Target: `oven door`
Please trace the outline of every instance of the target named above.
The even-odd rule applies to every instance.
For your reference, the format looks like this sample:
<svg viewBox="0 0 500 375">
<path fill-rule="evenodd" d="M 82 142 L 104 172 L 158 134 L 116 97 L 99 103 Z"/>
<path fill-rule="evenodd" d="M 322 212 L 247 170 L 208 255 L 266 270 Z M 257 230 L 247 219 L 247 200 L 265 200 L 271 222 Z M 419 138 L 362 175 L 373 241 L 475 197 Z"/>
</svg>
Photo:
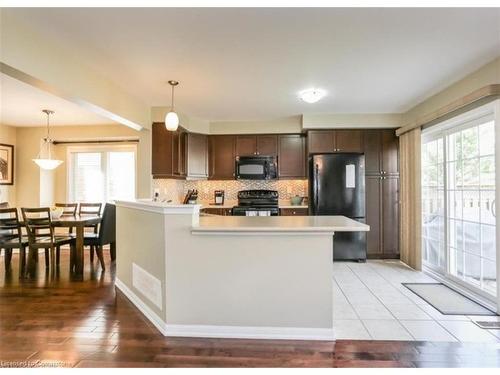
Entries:
<svg viewBox="0 0 500 375">
<path fill-rule="evenodd" d="M 279 208 L 275 207 L 247 207 L 237 206 L 232 208 L 232 215 L 235 216 L 279 216 Z"/>
</svg>

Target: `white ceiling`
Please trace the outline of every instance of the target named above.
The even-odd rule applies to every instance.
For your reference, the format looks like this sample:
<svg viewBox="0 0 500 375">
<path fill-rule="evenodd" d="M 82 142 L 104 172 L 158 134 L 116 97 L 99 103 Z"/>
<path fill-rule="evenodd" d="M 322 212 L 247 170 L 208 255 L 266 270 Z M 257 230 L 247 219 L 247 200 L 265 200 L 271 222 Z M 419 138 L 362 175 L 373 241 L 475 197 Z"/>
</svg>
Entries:
<svg viewBox="0 0 500 375">
<path fill-rule="evenodd" d="M 90 8 L 24 9 L 2 9 L 4 17 L 16 16 L 25 20 L 40 33 L 73 50 L 88 64 L 104 73 L 131 93 L 153 106 L 169 105 L 171 92 L 165 82 L 169 79 L 179 80 L 180 84 L 176 90 L 176 106 L 180 111 L 211 120 L 263 120 L 306 113 L 397 113 L 404 112 L 421 101 L 500 55 L 500 9 L 458 8 L 308 8 L 113 8 Z M 297 92 L 315 85 L 328 91 L 328 96 L 317 104 L 306 104 L 297 99 Z"/>
<path fill-rule="evenodd" d="M 45 126 L 46 122 L 46 115 L 42 113 L 42 109 L 50 109 L 56 112 L 50 117 L 50 124 L 55 126 L 66 125 L 101 125 L 110 123 L 110 120 L 96 115 L 71 102 L 60 98 L 3 74 L 0 73 L 0 123 L 5 125 L 16 126 Z"/>
</svg>

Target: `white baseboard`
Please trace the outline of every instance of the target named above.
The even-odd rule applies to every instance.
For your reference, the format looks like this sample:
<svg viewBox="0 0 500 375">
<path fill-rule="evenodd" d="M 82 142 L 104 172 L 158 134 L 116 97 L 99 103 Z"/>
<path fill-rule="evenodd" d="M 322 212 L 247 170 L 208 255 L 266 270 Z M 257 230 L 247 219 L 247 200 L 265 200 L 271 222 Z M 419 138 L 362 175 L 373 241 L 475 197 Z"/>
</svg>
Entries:
<svg viewBox="0 0 500 375">
<path fill-rule="evenodd" d="M 167 324 L 153 311 L 130 289 L 122 282 L 116 278 L 115 285 L 164 336 L 179 337 L 220 338 L 259 339 L 303 340 L 334 341 L 334 329 L 322 328 L 271 327 L 237 326 L 201 325 L 187 325 Z"/>
<path fill-rule="evenodd" d="M 186 325 L 166 324 L 167 336 L 188 337 L 219 338 L 254 339 L 267 339 L 290 340 L 309 340 L 334 341 L 334 334 L 333 329 L 311 328 L 281 327 L 266 327 L 244 326 L 226 326 L 204 325 Z"/>
<path fill-rule="evenodd" d="M 125 295 L 150 322 L 165 336 L 167 336 L 166 323 L 149 307 L 130 289 L 120 280 L 117 277 L 115 280 L 115 286 Z"/>
</svg>

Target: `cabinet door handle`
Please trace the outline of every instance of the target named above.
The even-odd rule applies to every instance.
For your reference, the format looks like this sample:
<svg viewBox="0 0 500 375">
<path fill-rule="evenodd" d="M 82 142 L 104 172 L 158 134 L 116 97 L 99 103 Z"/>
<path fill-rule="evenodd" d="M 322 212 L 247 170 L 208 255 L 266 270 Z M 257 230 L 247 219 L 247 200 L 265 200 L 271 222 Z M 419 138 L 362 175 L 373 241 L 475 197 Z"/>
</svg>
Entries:
<svg viewBox="0 0 500 375">
<path fill-rule="evenodd" d="M 318 204 L 318 196 L 319 190 L 318 183 L 319 165 L 317 164 L 315 164 L 314 175 L 315 201 L 315 206 L 317 210 Z"/>
</svg>

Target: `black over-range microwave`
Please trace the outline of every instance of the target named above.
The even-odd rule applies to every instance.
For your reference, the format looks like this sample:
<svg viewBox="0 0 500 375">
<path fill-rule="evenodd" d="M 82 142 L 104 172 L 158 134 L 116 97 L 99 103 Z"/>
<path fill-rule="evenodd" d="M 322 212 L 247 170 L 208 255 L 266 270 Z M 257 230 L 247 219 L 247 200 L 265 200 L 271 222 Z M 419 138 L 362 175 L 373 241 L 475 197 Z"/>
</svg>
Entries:
<svg viewBox="0 0 500 375">
<path fill-rule="evenodd" d="M 262 180 L 277 179 L 277 161 L 275 156 L 238 156 L 236 159 L 236 179 Z"/>
</svg>

